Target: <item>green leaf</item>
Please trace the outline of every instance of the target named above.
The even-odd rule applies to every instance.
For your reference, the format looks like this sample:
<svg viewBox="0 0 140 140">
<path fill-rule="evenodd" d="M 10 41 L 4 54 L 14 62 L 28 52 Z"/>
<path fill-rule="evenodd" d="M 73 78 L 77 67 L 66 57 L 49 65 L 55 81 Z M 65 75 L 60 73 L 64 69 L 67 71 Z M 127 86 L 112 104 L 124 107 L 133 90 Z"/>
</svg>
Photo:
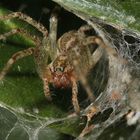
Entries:
<svg viewBox="0 0 140 140">
<path fill-rule="evenodd" d="M 136 0 L 122 0 L 124 1 L 118 0 L 79 0 L 52 0 L 54 1 L 61 5 L 65 8 L 70 11 L 76 12 L 82 14 L 86 14 L 89 18 L 95 17 L 102 20 L 107 23 L 115 24 L 118 26 L 127 28 L 135 30 L 140 31 L 140 2 L 139 2 Z"/>
</svg>

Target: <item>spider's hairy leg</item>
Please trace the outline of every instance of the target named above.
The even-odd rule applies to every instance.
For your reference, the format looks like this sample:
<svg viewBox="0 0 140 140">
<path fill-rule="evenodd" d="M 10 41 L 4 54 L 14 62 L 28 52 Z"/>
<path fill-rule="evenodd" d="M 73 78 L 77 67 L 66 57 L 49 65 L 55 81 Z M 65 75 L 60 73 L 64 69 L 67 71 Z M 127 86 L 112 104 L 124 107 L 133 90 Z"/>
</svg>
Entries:
<svg viewBox="0 0 140 140">
<path fill-rule="evenodd" d="M 6 38 L 15 34 L 19 34 L 24 35 L 27 37 L 28 37 L 34 41 L 36 45 L 41 43 L 40 42 L 40 41 L 38 37 L 37 36 L 33 36 L 26 32 L 25 30 L 21 29 L 12 29 L 12 30 L 6 33 L 2 34 L 0 34 L 0 40 L 6 40 Z"/>
<path fill-rule="evenodd" d="M 99 61 L 103 54 L 103 48 L 99 47 L 94 51 L 94 52 L 91 57 L 91 64 L 92 62 L 91 67 L 93 68 L 97 63 Z"/>
<path fill-rule="evenodd" d="M 96 98 L 95 97 L 93 94 L 92 90 L 91 89 L 85 76 L 82 75 L 82 73 L 80 73 L 80 80 L 86 91 L 89 99 L 90 99 L 91 102 L 95 101 Z"/>
<path fill-rule="evenodd" d="M 58 6 L 54 8 L 51 15 L 50 20 L 49 35 L 51 46 L 54 50 L 55 49 L 57 48 L 56 43 L 57 45 L 56 41 L 57 43 L 57 34 L 58 20 L 58 13 L 60 10 L 60 6 L 59 8 Z"/>
<path fill-rule="evenodd" d="M 85 25 L 81 26 L 78 30 L 78 34 L 79 32 L 81 34 L 82 32 L 82 34 L 87 31 L 93 29 L 91 26 L 87 25 Z"/>
<path fill-rule="evenodd" d="M 14 12 L 12 13 L 11 13 L 7 15 L 0 16 L 0 20 L 6 20 L 14 18 L 17 18 L 26 22 L 38 29 L 41 33 L 42 31 L 43 36 L 49 35 L 48 34 L 48 32 L 46 28 L 41 24 L 37 22 L 30 17 L 20 12 Z"/>
<path fill-rule="evenodd" d="M 74 107 L 75 112 L 78 114 L 80 113 L 80 109 L 77 97 L 78 91 L 77 83 L 75 79 L 72 79 L 72 103 Z"/>
<path fill-rule="evenodd" d="M 51 93 L 49 89 L 48 79 L 44 78 L 42 78 L 43 82 L 44 87 L 43 85 L 44 89 L 44 93 L 47 100 L 50 101 L 52 100 L 51 95 Z"/>
<path fill-rule="evenodd" d="M 11 67 L 17 60 L 30 55 L 34 52 L 35 48 L 28 48 L 28 49 L 21 51 L 18 52 L 14 54 L 13 55 L 8 61 L 4 68 L 3 69 L 0 73 L 0 80 L 2 80 Z M 6 38 L 12 35 L 17 34 L 18 34 L 18 33 L 26 36 L 27 37 L 31 38 L 35 43 L 35 44 L 39 46 L 40 42 L 39 38 L 35 36 L 31 36 L 30 34 L 25 31 L 21 29 L 12 29 L 12 30 L 6 33 L 0 35 L 0 40 L 6 40 Z"/>
<path fill-rule="evenodd" d="M 75 68 L 75 69 L 78 73 L 79 76 L 78 76 L 81 83 L 84 87 L 87 93 L 88 97 L 89 98 L 91 102 L 95 101 L 95 96 L 94 96 L 92 91 L 88 83 L 86 76 L 84 75 L 83 74 L 80 68 L 77 67 L 78 63 L 79 63 L 78 59 L 76 60 L 74 60 L 73 64 Z"/>
<path fill-rule="evenodd" d="M 93 54 L 91 54 L 90 63 L 91 61 L 90 67 L 89 69 L 93 68 L 100 59 L 103 53 L 104 48 L 108 53 L 110 53 L 114 55 L 116 54 L 116 51 L 113 49 L 107 46 L 106 45 L 103 41 L 102 38 L 95 36 L 90 36 L 88 37 L 83 40 L 83 44 L 84 46 L 88 46 L 90 44 L 97 44 L 99 47 L 95 50 Z M 89 85 L 88 84 L 86 77 L 80 72 L 82 71 L 77 68 L 79 70 L 77 70 L 79 73 L 80 80 L 86 90 L 87 93 L 90 100 L 93 101 L 95 100 L 95 98 Z M 74 64 L 76 68 L 76 64 L 77 66 L 79 62 L 78 63 L 78 59 L 76 61 L 75 59 L 75 64 Z"/>
<path fill-rule="evenodd" d="M 57 45 L 57 34 L 58 18 L 58 14 L 60 10 L 60 7 L 58 6 L 56 6 L 53 10 L 51 14 L 50 21 L 49 31 L 49 35 L 47 38 L 47 36 L 43 38 L 43 45 L 45 49 L 45 50 L 49 50 L 49 53 L 52 60 L 56 57 L 58 50 L 59 49 Z"/>
<path fill-rule="evenodd" d="M 6 33 L 2 34 L 0 34 L 0 40 L 6 40 L 6 38 L 10 36 L 18 33 L 18 30 L 16 29 L 14 29 Z"/>
<path fill-rule="evenodd" d="M 50 33 L 49 31 L 50 44 L 53 49 L 56 49 L 56 45 L 57 35 L 57 23 L 58 21 L 56 16 L 54 15 L 52 15 L 50 19 L 50 31 L 49 29 Z"/>
<path fill-rule="evenodd" d="M 12 55 L 12 56 L 8 61 L 6 65 L 5 65 L 3 69 L 0 73 L 0 80 L 2 80 L 6 74 L 7 74 L 9 70 L 16 61 L 24 57 L 31 55 L 34 51 L 35 48 L 28 48 L 28 49 L 21 51 L 18 52 Z"/>
<path fill-rule="evenodd" d="M 84 45 L 95 44 L 96 44 L 100 47 L 106 50 L 107 52 L 108 53 L 112 55 L 116 56 L 116 54 L 117 54 L 115 49 L 111 48 L 111 47 L 106 45 L 101 37 L 97 36 L 90 36 L 86 38 L 83 42 Z"/>
</svg>

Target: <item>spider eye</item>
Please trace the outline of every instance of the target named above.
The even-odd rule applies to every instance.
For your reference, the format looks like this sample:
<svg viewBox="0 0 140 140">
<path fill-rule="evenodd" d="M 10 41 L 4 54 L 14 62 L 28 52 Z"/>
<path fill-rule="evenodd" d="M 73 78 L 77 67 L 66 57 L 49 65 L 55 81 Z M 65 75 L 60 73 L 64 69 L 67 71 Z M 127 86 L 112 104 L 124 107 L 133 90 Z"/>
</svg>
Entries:
<svg viewBox="0 0 140 140">
<path fill-rule="evenodd" d="M 58 72 L 64 72 L 64 68 L 62 67 L 56 67 L 55 69 L 55 73 L 56 72 L 60 71 Z"/>
</svg>

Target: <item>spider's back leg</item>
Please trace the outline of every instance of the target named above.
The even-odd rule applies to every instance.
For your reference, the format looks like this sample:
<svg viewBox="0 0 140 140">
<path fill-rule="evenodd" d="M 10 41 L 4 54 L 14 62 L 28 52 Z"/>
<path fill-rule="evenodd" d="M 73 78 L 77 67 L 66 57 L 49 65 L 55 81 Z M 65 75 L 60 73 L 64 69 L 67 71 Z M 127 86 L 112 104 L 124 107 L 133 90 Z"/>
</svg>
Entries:
<svg viewBox="0 0 140 140">
<path fill-rule="evenodd" d="M 15 12 L 11 13 L 7 15 L 0 16 L 0 20 L 6 20 L 14 18 L 17 18 L 27 22 L 28 23 L 39 30 L 41 33 L 42 31 L 43 36 L 44 36 L 48 35 L 48 31 L 47 30 L 42 24 L 38 23 L 30 17 L 20 12 Z"/>
<path fill-rule="evenodd" d="M 28 48 L 28 49 L 21 51 L 20 51 L 16 53 L 9 59 L 7 63 L 4 67 L 2 71 L 0 73 L 0 80 L 2 80 L 7 73 L 11 67 L 17 60 L 30 55 L 33 53 L 35 48 Z"/>
<path fill-rule="evenodd" d="M 86 31 L 93 30 L 93 28 L 89 25 L 85 25 L 81 26 L 78 30 L 78 33 L 81 34 L 85 34 Z"/>
<path fill-rule="evenodd" d="M 0 80 L 2 80 L 13 64 L 19 59 L 23 58 L 32 54 L 33 54 L 33 53 L 36 48 L 28 48 L 28 49 L 17 52 L 14 54 L 12 56 L 8 61 L 4 68 L 3 69 L 0 73 Z M 10 36 L 15 34 L 19 33 L 26 36 L 30 38 L 34 41 L 37 46 L 40 44 L 40 41 L 38 37 L 32 36 L 25 31 L 24 31 L 21 29 L 14 29 L 10 31 L 1 35 L 0 36 L 0 40 L 5 39 Z"/>
<path fill-rule="evenodd" d="M 78 115 L 80 112 L 80 106 L 79 105 L 77 95 L 78 97 L 78 87 L 76 82 L 75 79 L 72 79 L 72 103 L 75 111 Z"/>
</svg>

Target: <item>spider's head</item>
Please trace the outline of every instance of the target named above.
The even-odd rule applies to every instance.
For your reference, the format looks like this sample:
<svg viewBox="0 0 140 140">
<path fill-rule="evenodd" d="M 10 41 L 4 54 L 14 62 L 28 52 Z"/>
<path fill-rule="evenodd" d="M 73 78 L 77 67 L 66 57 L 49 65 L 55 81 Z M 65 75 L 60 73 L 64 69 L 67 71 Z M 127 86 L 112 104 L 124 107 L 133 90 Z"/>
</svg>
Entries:
<svg viewBox="0 0 140 140">
<path fill-rule="evenodd" d="M 51 73 L 52 77 L 52 82 L 54 86 L 58 88 L 62 88 L 71 87 L 71 78 L 73 75 L 73 69 L 71 65 L 69 63 L 66 56 L 64 55 L 60 55 L 62 56 L 57 57 L 53 62 L 50 68 Z"/>
</svg>

